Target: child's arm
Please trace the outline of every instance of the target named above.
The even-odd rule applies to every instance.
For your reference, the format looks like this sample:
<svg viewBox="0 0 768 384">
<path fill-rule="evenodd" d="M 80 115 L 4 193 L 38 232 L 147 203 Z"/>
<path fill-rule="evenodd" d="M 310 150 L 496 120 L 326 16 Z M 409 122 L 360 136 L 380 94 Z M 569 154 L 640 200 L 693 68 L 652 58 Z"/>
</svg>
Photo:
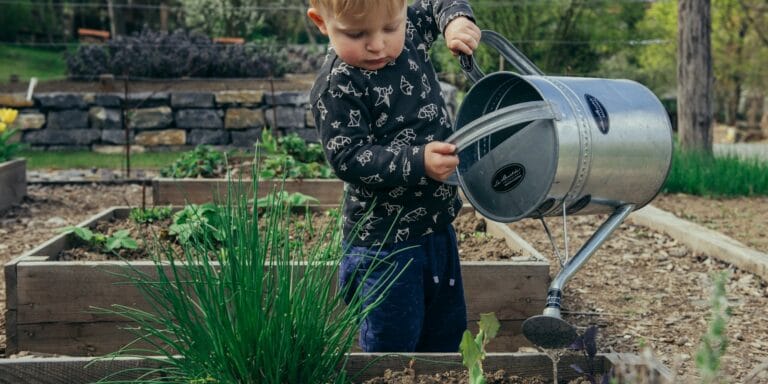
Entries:
<svg viewBox="0 0 768 384">
<path fill-rule="evenodd" d="M 480 37 L 480 30 L 474 24 L 472 10 L 467 0 L 420 0 L 410 7 L 413 13 L 409 15 L 416 32 L 420 35 L 429 48 L 440 33 L 444 33 L 445 38 L 449 48 L 455 53 L 457 49 L 470 55 L 473 48 L 469 52 L 465 52 L 466 47 L 461 47 L 452 41 L 458 39 L 468 47 L 472 46 L 471 40 L 475 40 L 474 47 L 476 47 Z M 460 30 L 450 31 L 446 28 L 453 25 L 459 19 L 464 20 L 460 24 Z"/>
</svg>

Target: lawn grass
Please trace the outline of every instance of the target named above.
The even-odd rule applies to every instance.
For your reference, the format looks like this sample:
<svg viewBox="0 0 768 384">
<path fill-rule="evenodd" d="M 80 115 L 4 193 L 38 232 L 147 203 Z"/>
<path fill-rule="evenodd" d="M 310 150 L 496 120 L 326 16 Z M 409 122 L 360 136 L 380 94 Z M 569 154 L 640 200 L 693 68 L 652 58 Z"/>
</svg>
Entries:
<svg viewBox="0 0 768 384">
<path fill-rule="evenodd" d="M 19 75 L 19 80 L 23 82 L 28 82 L 31 77 L 35 77 L 39 80 L 43 80 L 60 79 L 66 77 L 66 64 L 64 55 L 64 51 L 39 48 L 35 48 L 12 45 L 6 45 L 0 44 L 0 79 L 0 83 L 8 83 L 11 74 Z"/>
<path fill-rule="evenodd" d="M 73 169 L 77 168 L 86 169 L 94 168 L 121 169 L 125 167 L 126 159 L 124 154 L 104 154 L 87 151 L 27 151 L 20 152 L 19 157 L 27 158 L 27 169 Z M 169 165 L 180 156 L 182 152 L 147 152 L 145 153 L 132 153 L 130 159 L 131 169 L 137 169 L 158 170 Z"/>
<path fill-rule="evenodd" d="M 743 159 L 731 154 L 719 156 L 694 151 L 686 152 L 681 151 L 676 146 L 673 156 L 672 167 L 669 175 L 663 187 L 663 191 L 667 193 L 680 193 L 711 197 L 764 196 L 768 195 L 768 162 L 761 161 L 756 159 Z"/>
</svg>

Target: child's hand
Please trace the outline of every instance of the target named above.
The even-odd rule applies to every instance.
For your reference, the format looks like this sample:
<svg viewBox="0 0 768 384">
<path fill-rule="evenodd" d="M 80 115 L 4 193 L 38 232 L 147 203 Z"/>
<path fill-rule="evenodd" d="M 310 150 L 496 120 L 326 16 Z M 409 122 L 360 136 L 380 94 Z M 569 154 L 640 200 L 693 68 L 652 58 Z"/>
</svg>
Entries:
<svg viewBox="0 0 768 384">
<path fill-rule="evenodd" d="M 424 152 L 424 159 L 426 174 L 431 178 L 438 181 L 445 181 L 455 170 L 459 162 L 458 156 L 455 154 L 456 146 L 445 142 L 434 141 L 426 144 Z"/>
<path fill-rule="evenodd" d="M 452 52 L 454 56 L 463 53 L 467 55 L 471 55 L 478 45 L 481 37 L 481 32 L 477 25 L 469 19 L 462 16 L 454 19 L 447 25 L 444 31 L 444 36 L 447 46 Z"/>
</svg>

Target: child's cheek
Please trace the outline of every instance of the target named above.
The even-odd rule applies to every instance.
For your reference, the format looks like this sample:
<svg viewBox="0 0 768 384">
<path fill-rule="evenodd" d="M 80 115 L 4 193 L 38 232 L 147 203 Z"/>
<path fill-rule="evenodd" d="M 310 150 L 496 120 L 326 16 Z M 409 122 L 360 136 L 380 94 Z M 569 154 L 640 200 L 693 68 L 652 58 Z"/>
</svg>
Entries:
<svg viewBox="0 0 768 384">
<path fill-rule="evenodd" d="M 341 47 L 337 47 L 336 51 L 339 56 L 345 63 L 356 66 L 360 64 L 361 58 L 361 54 L 358 49 L 355 48 L 348 45 L 342 45 Z"/>
</svg>

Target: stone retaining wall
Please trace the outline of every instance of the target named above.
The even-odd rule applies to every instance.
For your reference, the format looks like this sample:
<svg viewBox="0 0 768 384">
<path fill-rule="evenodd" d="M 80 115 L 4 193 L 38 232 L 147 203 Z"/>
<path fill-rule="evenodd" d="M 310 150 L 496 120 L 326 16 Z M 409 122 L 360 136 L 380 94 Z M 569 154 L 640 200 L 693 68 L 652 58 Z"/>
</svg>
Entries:
<svg viewBox="0 0 768 384">
<path fill-rule="evenodd" d="M 53 93 L 37 94 L 28 102 L 23 93 L 0 94 L 0 107 L 18 108 L 19 115 L 14 125 L 21 130 L 20 140 L 28 144 L 31 149 L 48 150 L 72 149 L 105 152 L 121 152 L 129 140 L 137 151 L 148 150 L 152 151 L 184 149 L 202 144 L 226 147 L 251 148 L 259 137 L 264 127 L 276 127 L 281 135 L 294 132 L 309 141 L 319 141 L 309 106 L 309 89 L 271 93 L 260 90 L 201 92 L 154 92 L 132 93 L 125 97 L 120 93 Z M 443 83 L 442 88 L 452 114 L 456 111 L 456 87 Z"/>
</svg>

